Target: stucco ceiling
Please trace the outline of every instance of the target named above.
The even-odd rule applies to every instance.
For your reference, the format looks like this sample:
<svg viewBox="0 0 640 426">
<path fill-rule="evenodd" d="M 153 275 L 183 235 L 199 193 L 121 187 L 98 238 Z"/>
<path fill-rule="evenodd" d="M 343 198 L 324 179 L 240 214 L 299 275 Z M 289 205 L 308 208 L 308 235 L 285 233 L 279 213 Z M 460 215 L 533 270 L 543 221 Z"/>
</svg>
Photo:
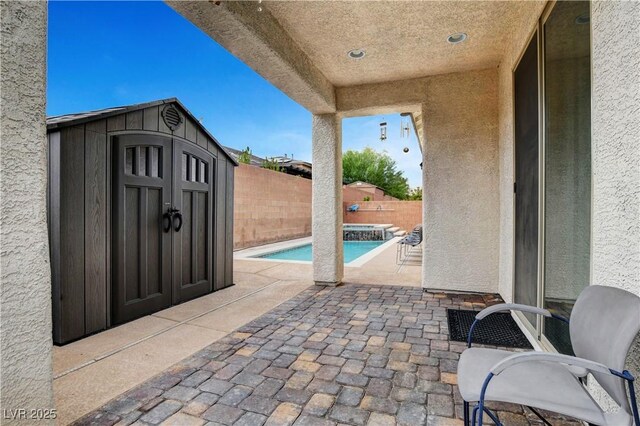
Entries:
<svg viewBox="0 0 640 426">
<path fill-rule="evenodd" d="M 330 82 L 337 86 L 346 86 L 412 78 L 437 74 L 493 67 L 498 65 L 515 25 L 519 24 L 521 15 L 529 11 L 524 2 L 503 1 L 294 1 L 268 1 L 263 3 Z M 466 32 L 469 38 L 461 44 L 453 45 L 446 41 L 447 36 L 457 32 Z M 347 52 L 356 48 L 366 49 L 366 58 L 359 60 L 348 59 Z"/>
</svg>

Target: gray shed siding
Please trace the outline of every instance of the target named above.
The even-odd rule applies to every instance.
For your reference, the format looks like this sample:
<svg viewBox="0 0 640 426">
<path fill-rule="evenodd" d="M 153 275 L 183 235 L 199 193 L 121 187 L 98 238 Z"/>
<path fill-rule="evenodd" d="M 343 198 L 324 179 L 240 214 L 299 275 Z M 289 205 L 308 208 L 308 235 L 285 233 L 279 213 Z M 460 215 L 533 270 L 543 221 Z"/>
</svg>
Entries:
<svg viewBox="0 0 640 426">
<path fill-rule="evenodd" d="M 50 252 L 52 268 L 54 335 L 54 342 L 60 345 L 107 328 L 111 325 L 111 284 L 112 250 L 111 246 L 112 202 L 112 136 L 131 133 L 139 134 L 150 133 L 161 134 L 192 143 L 204 148 L 213 155 L 216 179 L 214 188 L 213 251 L 210 256 L 213 267 L 213 292 L 233 285 L 233 168 L 235 164 L 226 154 L 217 142 L 207 135 L 178 102 L 175 107 L 182 113 L 184 121 L 173 133 L 165 124 L 160 114 L 163 104 L 148 107 L 92 120 L 76 120 L 68 125 L 51 126 L 48 133 L 49 149 L 49 183 L 48 187 Z"/>
</svg>

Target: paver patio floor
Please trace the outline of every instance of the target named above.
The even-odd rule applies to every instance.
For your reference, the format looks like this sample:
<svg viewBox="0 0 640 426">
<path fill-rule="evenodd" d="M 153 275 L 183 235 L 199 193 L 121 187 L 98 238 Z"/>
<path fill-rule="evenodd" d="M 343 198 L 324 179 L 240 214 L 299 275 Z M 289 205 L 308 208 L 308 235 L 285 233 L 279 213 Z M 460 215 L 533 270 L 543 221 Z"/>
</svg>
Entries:
<svg viewBox="0 0 640 426">
<path fill-rule="evenodd" d="M 124 394 L 79 420 L 76 424 L 160 424 L 199 425 L 205 424 L 246 425 L 331 425 L 335 424 L 376 425 L 461 425 L 462 402 L 457 389 L 457 361 L 466 344 L 448 341 L 446 308 L 478 309 L 502 301 L 495 295 L 428 293 L 414 287 L 347 284 L 337 288 L 310 287 L 301 293 L 140 386 Z M 499 403 L 499 418 L 506 425 L 538 424 L 536 417 L 517 406 Z M 553 425 L 579 424 L 566 419 L 554 418 Z"/>
</svg>

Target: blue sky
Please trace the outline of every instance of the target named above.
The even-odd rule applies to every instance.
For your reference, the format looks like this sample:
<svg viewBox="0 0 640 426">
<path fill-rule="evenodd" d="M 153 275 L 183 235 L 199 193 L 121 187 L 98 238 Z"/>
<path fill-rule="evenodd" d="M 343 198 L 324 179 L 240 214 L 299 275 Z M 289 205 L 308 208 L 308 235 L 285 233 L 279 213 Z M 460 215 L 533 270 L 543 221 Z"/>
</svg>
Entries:
<svg viewBox="0 0 640 426">
<path fill-rule="evenodd" d="M 178 97 L 221 143 L 236 148 L 251 147 L 254 154 L 261 156 L 291 155 L 311 162 L 311 114 L 225 50 L 209 37 L 162 2 L 65 2 L 51 1 L 49 5 L 48 72 L 48 116 L 136 103 L 171 97 Z M 361 149 L 368 146 L 380 151 L 385 150 L 395 159 L 412 186 L 421 186 L 419 149 L 414 135 L 408 140 L 400 140 L 400 116 L 395 115 L 384 117 L 389 124 L 389 138 L 384 144 L 379 141 L 379 123 L 383 117 L 364 117 L 343 120 L 343 149 Z M 402 149 L 406 144 L 411 150 L 409 154 L 403 154 Z"/>
</svg>

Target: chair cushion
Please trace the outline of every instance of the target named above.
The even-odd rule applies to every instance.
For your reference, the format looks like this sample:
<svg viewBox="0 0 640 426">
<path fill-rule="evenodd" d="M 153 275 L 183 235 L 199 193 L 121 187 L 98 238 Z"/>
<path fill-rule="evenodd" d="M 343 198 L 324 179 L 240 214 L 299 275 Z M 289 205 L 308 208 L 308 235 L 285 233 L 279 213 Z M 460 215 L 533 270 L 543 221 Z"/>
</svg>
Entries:
<svg viewBox="0 0 640 426">
<path fill-rule="evenodd" d="M 504 371 L 490 381 L 485 394 L 485 401 L 495 401 L 526 405 L 566 415 L 600 425 L 607 424 L 604 413 L 577 378 L 562 364 L 538 361 L 518 364 Z M 479 400 L 482 386 L 491 368 L 501 360 L 514 354 L 514 352 L 483 348 L 471 348 L 463 351 L 458 364 L 458 386 L 464 401 L 475 402 Z"/>
</svg>

